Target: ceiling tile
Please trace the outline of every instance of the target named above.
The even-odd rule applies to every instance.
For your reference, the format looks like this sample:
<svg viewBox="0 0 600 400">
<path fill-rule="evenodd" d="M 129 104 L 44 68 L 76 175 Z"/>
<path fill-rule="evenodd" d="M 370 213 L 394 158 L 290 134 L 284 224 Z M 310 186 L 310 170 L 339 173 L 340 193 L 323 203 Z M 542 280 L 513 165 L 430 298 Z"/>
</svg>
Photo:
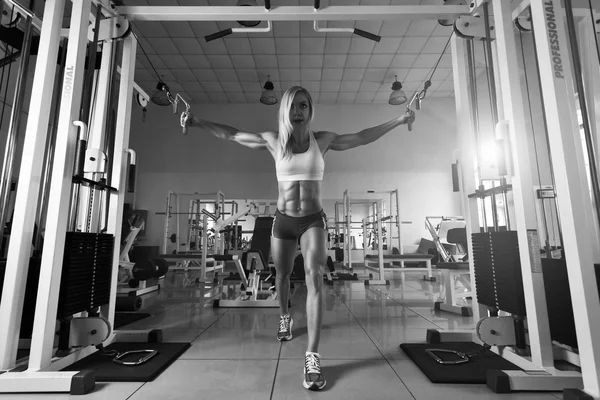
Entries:
<svg viewBox="0 0 600 400">
<path fill-rule="evenodd" d="M 442 98 L 449 97 L 451 96 L 453 92 L 447 91 L 434 91 L 430 96 L 430 97 L 437 98 Z"/>
<path fill-rule="evenodd" d="M 167 37 L 169 36 L 167 32 L 164 28 L 161 22 L 151 21 L 135 21 L 135 28 L 140 32 L 142 36 L 146 38 L 159 37 Z"/>
<path fill-rule="evenodd" d="M 319 102 L 322 103 L 334 103 L 336 102 L 338 97 L 338 93 L 336 92 L 322 92 L 320 93 L 319 94 Z"/>
<path fill-rule="evenodd" d="M 208 96 L 212 103 L 213 102 L 220 103 L 229 102 L 229 101 L 225 93 L 221 92 L 213 92 L 207 91 Z"/>
<path fill-rule="evenodd" d="M 323 66 L 323 61 L 324 59 L 323 55 L 303 55 L 300 59 L 301 63 L 300 64 L 301 68 L 317 68 L 321 69 Z"/>
<path fill-rule="evenodd" d="M 374 41 L 362 37 L 356 36 L 351 37 L 351 43 L 349 53 L 354 54 L 371 54 L 377 43 Z"/>
<path fill-rule="evenodd" d="M 238 76 L 235 69 L 217 69 L 214 71 L 216 75 L 219 82 L 237 82 L 238 80 Z"/>
<path fill-rule="evenodd" d="M 177 6 L 178 4 L 176 0 L 147 0 L 149 5 L 152 6 Z"/>
<path fill-rule="evenodd" d="M 203 54 L 204 52 L 199 42 L 196 38 L 172 38 L 173 41 L 181 54 L 188 55 L 192 55 Z"/>
<path fill-rule="evenodd" d="M 344 67 L 346 63 L 347 55 L 333 55 L 325 54 L 324 57 L 323 67 L 326 68 L 342 68 Z"/>
<path fill-rule="evenodd" d="M 392 59 L 393 61 L 394 55 L 392 54 L 373 54 L 370 59 L 368 65 L 369 68 L 387 68 L 390 66 Z"/>
<path fill-rule="evenodd" d="M 301 80 L 304 81 L 304 80 L 311 81 L 320 81 L 321 79 L 321 69 L 307 69 L 303 68 L 300 70 L 301 74 Z"/>
<path fill-rule="evenodd" d="M 258 81 L 258 75 L 256 70 L 254 69 L 236 69 L 237 74 L 240 81 Z"/>
<path fill-rule="evenodd" d="M 410 25 L 410 21 L 387 20 L 383 22 L 381 30 L 380 35 L 384 37 L 403 37 L 407 31 Z"/>
<path fill-rule="evenodd" d="M 277 54 L 292 54 L 297 55 L 300 51 L 300 42 L 298 37 L 294 38 L 277 38 L 275 39 Z"/>
<path fill-rule="evenodd" d="M 280 84 L 280 88 L 284 91 L 291 87 L 299 84 L 299 82 L 297 81 L 281 81 Z M 311 93 L 311 95 L 313 98 L 314 101 L 314 97 Z"/>
<path fill-rule="evenodd" d="M 227 48 L 223 40 L 215 40 L 208 42 L 201 40 L 200 42 L 201 46 L 203 49 L 205 54 L 228 54 Z"/>
<path fill-rule="evenodd" d="M 405 37 L 402 41 L 398 50 L 398 54 L 419 54 L 429 38 L 421 37 Z"/>
<path fill-rule="evenodd" d="M 365 21 L 355 21 L 355 28 L 358 29 L 374 34 L 379 34 L 381 30 L 382 24 L 383 26 L 383 21 L 377 21 L 367 20 Z"/>
<path fill-rule="evenodd" d="M 388 70 L 386 69 L 367 69 L 365 72 L 363 79 L 364 81 L 373 82 L 382 82 L 385 80 L 386 74 Z"/>
<path fill-rule="evenodd" d="M 410 98 L 412 94 L 417 91 L 421 91 L 424 87 L 422 81 L 405 81 L 407 82 L 403 82 L 403 89 Z"/>
<path fill-rule="evenodd" d="M 237 91 L 239 92 L 243 90 L 241 85 L 240 83 L 236 81 L 237 82 L 220 82 L 221 85 L 224 91 L 229 92 L 233 92 Z"/>
<path fill-rule="evenodd" d="M 333 38 L 327 37 L 326 41 L 325 50 L 325 54 L 345 54 L 349 51 L 351 40 L 350 38 Z"/>
<path fill-rule="evenodd" d="M 364 81 L 360 84 L 359 91 L 372 91 L 376 92 L 383 85 L 379 82 L 370 82 Z"/>
<path fill-rule="evenodd" d="M 227 37 L 223 39 L 228 50 L 230 54 L 252 54 L 251 49 L 250 42 L 247 37 Z"/>
<path fill-rule="evenodd" d="M 154 73 L 149 71 L 145 69 L 136 69 L 135 72 L 135 80 L 138 81 L 153 81 L 157 80 L 157 78 L 154 74 Z"/>
<path fill-rule="evenodd" d="M 169 88 L 172 93 L 178 93 L 185 98 L 183 91 L 184 91 L 184 87 L 180 82 L 174 81 L 169 81 L 168 84 Z"/>
<path fill-rule="evenodd" d="M 343 81 L 360 81 L 362 80 L 364 75 L 365 69 L 351 69 L 346 68 L 344 71 L 342 78 Z"/>
<path fill-rule="evenodd" d="M 195 36 L 200 40 L 205 41 L 204 37 L 218 32 L 219 30 L 216 22 L 212 21 L 190 21 L 189 24 L 193 31 Z"/>
<path fill-rule="evenodd" d="M 296 38 L 300 37 L 300 21 L 274 21 L 272 24 L 273 29 L 273 33 L 275 37 L 284 38 Z"/>
<path fill-rule="evenodd" d="M 227 92 L 226 94 L 228 98 L 229 101 L 233 103 L 244 103 L 247 101 L 244 93 L 236 92 Z"/>
<path fill-rule="evenodd" d="M 163 55 L 180 54 L 172 39 L 168 38 L 151 38 L 150 41 L 152 47 L 156 52 L 158 54 Z"/>
<path fill-rule="evenodd" d="M 358 92 L 339 92 L 338 97 L 338 102 L 345 103 L 353 103 L 356 97 L 357 93 Z"/>
<path fill-rule="evenodd" d="M 197 68 L 210 68 L 210 64 L 207 57 L 204 55 L 185 55 L 183 56 L 187 63 L 189 67 L 194 69 Z"/>
<path fill-rule="evenodd" d="M 402 38 L 390 37 L 391 38 L 383 37 L 380 42 L 376 44 L 373 50 L 373 54 L 396 54 L 397 51 L 401 43 Z"/>
<path fill-rule="evenodd" d="M 284 81 L 292 81 L 296 82 L 300 80 L 300 70 L 298 69 L 284 69 L 280 68 L 279 71 L 279 75 L 281 80 Z"/>
<path fill-rule="evenodd" d="M 454 85 L 453 83 L 448 81 L 445 81 L 441 83 L 437 89 L 439 91 L 453 91 L 454 89 Z"/>
<path fill-rule="evenodd" d="M 272 38 L 251 38 L 249 39 L 252 51 L 255 55 L 262 54 L 276 54 L 275 40 Z"/>
<path fill-rule="evenodd" d="M 278 67 L 277 58 L 275 55 L 256 55 L 255 58 L 256 67 L 260 69 L 272 68 L 276 68 Z"/>
<path fill-rule="evenodd" d="M 188 82 L 185 82 L 185 86 L 186 92 L 191 93 L 189 92 L 203 91 L 203 89 L 200 83 L 196 81 L 192 81 Z"/>
<path fill-rule="evenodd" d="M 325 50 L 325 37 L 320 38 L 308 37 L 310 38 L 302 37 L 300 39 L 301 46 L 300 51 L 302 55 L 309 54 L 323 54 Z"/>
<path fill-rule="evenodd" d="M 279 55 L 277 56 L 279 68 L 298 68 L 300 65 L 300 56 L 297 54 L 293 55 Z"/>
<path fill-rule="evenodd" d="M 341 81 L 343 73 L 343 69 L 339 68 L 330 68 L 332 69 L 326 68 L 328 69 L 323 69 L 322 74 L 322 80 L 325 81 L 333 81 L 337 82 Z"/>
<path fill-rule="evenodd" d="M 324 38 L 326 34 L 317 32 L 314 30 L 314 26 L 312 21 L 300 21 L 301 37 L 305 38 L 306 37 L 315 37 Z"/>
<path fill-rule="evenodd" d="M 428 76 L 430 73 L 430 69 L 425 69 L 411 68 L 408 74 L 405 79 L 408 82 L 418 81 L 422 81 L 428 78 Z"/>
<path fill-rule="evenodd" d="M 209 4 L 207 0 L 178 0 L 178 4 L 181 6 L 208 6 Z M 127 4 L 129 4 L 129 0 L 127 2 Z"/>
<path fill-rule="evenodd" d="M 320 90 L 323 91 L 336 92 L 340 90 L 340 82 L 324 81 L 321 84 Z"/>
<path fill-rule="evenodd" d="M 209 100 L 208 95 L 204 92 L 199 91 L 197 92 L 188 92 L 188 94 L 194 102 L 208 102 Z"/>
<path fill-rule="evenodd" d="M 340 91 L 351 91 L 355 92 L 359 89 L 360 85 L 360 81 L 353 81 L 355 82 L 347 81 L 342 81 L 340 87 Z"/>
<path fill-rule="evenodd" d="M 184 57 L 180 55 L 175 54 L 173 55 L 166 55 L 161 57 L 161 58 L 166 66 L 166 67 L 171 69 L 178 68 L 185 68 L 189 67 Z"/>
<path fill-rule="evenodd" d="M 218 79 L 215 73 L 212 69 L 192 69 L 193 72 L 200 82 L 215 81 L 219 80 Z"/>
<path fill-rule="evenodd" d="M 397 54 L 393 59 L 390 65 L 390 68 L 410 68 L 413 64 L 417 57 L 417 54 L 406 54 L 400 53 L 402 54 Z"/>
<path fill-rule="evenodd" d="M 373 100 L 377 92 L 369 92 L 359 91 L 356 96 L 355 101 L 357 103 L 371 103 Z"/>
<path fill-rule="evenodd" d="M 314 93 L 318 93 L 320 89 L 320 82 L 316 81 L 308 81 L 302 80 L 300 85 L 310 92 L 312 97 L 313 92 Z"/>
<path fill-rule="evenodd" d="M 450 47 L 450 45 L 447 37 L 430 37 L 423 48 L 421 53 L 432 53 L 436 54 L 441 55 L 445 48 L 447 51 Z M 449 46 L 446 48 L 446 44 Z"/>
<path fill-rule="evenodd" d="M 385 103 L 387 104 L 389 99 L 390 93 L 389 91 L 384 92 L 380 91 L 381 92 L 377 92 L 373 99 L 373 103 Z"/>
<path fill-rule="evenodd" d="M 196 81 L 196 78 L 191 69 L 186 68 L 184 69 L 171 69 L 173 75 L 178 81 L 183 82 Z"/>
<path fill-rule="evenodd" d="M 453 32 L 453 27 L 451 26 L 443 26 L 439 24 L 437 24 L 437 25 L 433 32 L 431 36 L 442 36 L 448 38 Z"/>
<path fill-rule="evenodd" d="M 440 57 L 440 55 L 434 54 L 421 54 L 419 55 L 418 55 L 415 61 L 412 66 L 414 68 L 425 68 L 429 67 L 430 68 L 435 65 L 435 64 Z"/>
<path fill-rule="evenodd" d="M 409 69 L 397 68 L 390 68 L 386 74 L 386 81 L 389 80 L 394 79 L 397 75 L 397 79 L 402 82 L 404 81 L 410 70 Z"/>
<path fill-rule="evenodd" d="M 184 38 L 195 37 L 194 32 L 188 22 L 184 21 L 163 21 L 162 24 L 165 30 L 166 30 L 170 37 L 175 38 Z"/>
<path fill-rule="evenodd" d="M 452 69 L 448 68 L 442 68 L 438 67 L 433 74 L 433 79 L 438 80 L 443 80 L 450 77 L 451 80 L 452 78 Z"/>
<path fill-rule="evenodd" d="M 410 37 L 418 37 L 422 36 L 429 37 L 438 25 L 437 20 L 420 20 L 418 21 L 411 21 L 409 28 L 406 32 L 405 36 Z"/>
<path fill-rule="evenodd" d="M 222 87 L 220 83 L 218 82 L 212 82 L 206 81 L 208 82 L 201 82 L 202 87 L 203 87 L 206 92 L 213 92 L 222 91 Z"/>
<path fill-rule="evenodd" d="M 138 43 L 139 46 L 141 51 L 139 52 L 143 54 L 144 52 L 149 55 L 152 54 L 156 54 L 156 52 L 147 38 L 140 37 Z"/>
<path fill-rule="evenodd" d="M 157 68 L 156 71 L 163 81 L 174 81 L 176 80 L 171 71 L 172 70 L 166 69 L 161 69 Z"/>
<path fill-rule="evenodd" d="M 167 69 L 167 67 L 162 60 L 158 55 L 149 55 L 148 58 L 153 68 L 158 69 Z"/>
<path fill-rule="evenodd" d="M 439 64 L 440 67 L 452 67 L 452 58 L 451 54 L 445 53 L 442 57 Z"/>
<path fill-rule="evenodd" d="M 244 92 L 253 91 L 257 91 L 262 90 L 262 85 L 258 83 L 260 82 L 254 81 L 242 81 L 240 83 L 244 91 Z"/>
<path fill-rule="evenodd" d="M 244 69 L 249 68 L 256 68 L 256 67 L 253 55 L 231 55 L 231 60 L 235 68 L 240 68 Z"/>
<path fill-rule="evenodd" d="M 152 68 L 150 63 L 148 59 L 147 59 L 145 55 L 140 55 L 141 52 L 138 52 L 138 54 L 136 57 L 136 68 L 141 68 L 141 67 L 145 68 L 150 69 Z"/>
<path fill-rule="evenodd" d="M 207 57 L 212 67 L 212 68 L 216 69 L 221 68 L 234 68 L 234 66 L 232 62 L 231 63 L 231 58 L 227 55 L 207 55 Z"/>
<path fill-rule="evenodd" d="M 366 68 L 369 62 L 371 55 L 367 54 L 360 55 L 358 54 L 350 54 L 347 58 L 346 63 L 346 67 L 349 68 Z"/>
<path fill-rule="evenodd" d="M 258 78 L 260 82 L 267 82 L 265 81 L 270 80 L 273 82 L 278 82 L 280 81 L 279 70 L 277 69 L 266 69 L 258 72 Z"/>
</svg>

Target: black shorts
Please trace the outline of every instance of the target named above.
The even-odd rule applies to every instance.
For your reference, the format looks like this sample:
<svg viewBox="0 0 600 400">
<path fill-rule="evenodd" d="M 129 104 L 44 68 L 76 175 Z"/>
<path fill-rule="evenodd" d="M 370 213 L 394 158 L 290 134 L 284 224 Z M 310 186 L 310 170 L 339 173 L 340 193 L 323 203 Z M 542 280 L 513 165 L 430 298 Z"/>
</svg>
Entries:
<svg viewBox="0 0 600 400">
<path fill-rule="evenodd" d="M 300 240 L 300 238 L 309 228 L 316 227 L 327 230 L 326 219 L 326 215 L 322 210 L 317 213 L 301 217 L 292 217 L 284 214 L 277 210 L 276 210 L 272 228 L 272 234 L 275 238 L 287 240 Z"/>
</svg>

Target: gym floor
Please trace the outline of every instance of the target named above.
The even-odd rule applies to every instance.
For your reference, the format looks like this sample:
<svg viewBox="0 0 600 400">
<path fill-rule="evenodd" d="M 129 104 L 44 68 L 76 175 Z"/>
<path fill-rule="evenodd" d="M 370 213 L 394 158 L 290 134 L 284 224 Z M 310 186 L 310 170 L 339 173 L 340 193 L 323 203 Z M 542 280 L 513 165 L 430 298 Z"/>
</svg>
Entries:
<svg viewBox="0 0 600 400">
<path fill-rule="evenodd" d="M 204 302 L 205 291 L 198 284 L 185 287 L 183 272 L 169 272 L 164 280 L 163 288 L 144 311 L 153 315 L 128 325 L 122 329 L 162 328 L 165 341 L 193 343 L 191 347 L 151 383 L 97 383 L 95 391 L 85 396 L 85 400 L 108 399 L 112 400 L 223 399 L 298 399 L 323 398 L 351 400 L 415 399 L 420 400 L 451 399 L 469 400 L 498 399 L 562 399 L 562 393 L 539 393 L 495 394 L 484 385 L 462 385 L 432 384 L 408 358 L 398 346 L 405 342 L 423 342 L 427 328 L 462 329 L 473 327 L 473 319 L 447 313 L 436 314 L 432 308 L 441 285 L 420 280 L 421 273 L 406 273 L 403 281 L 399 272 L 387 273 L 392 285 L 365 287 L 360 268 L 358 281 L 338 281 L 332 286 L 326 286 L 326 310 L 324 315 L 320 349 L 327 386 L 323 392 L 309 392 L 302 387 L 303 357 L 307 342 L 305 303 L 306 287 L 301 285 L 292 297 L 293 341 L 280 343 L 275 338 L 279 317 L 277 309 L 214 309 Z M 0 399 L 68 399 L 68 394 L 34 395 L 0 395 Z"/>
</svg>

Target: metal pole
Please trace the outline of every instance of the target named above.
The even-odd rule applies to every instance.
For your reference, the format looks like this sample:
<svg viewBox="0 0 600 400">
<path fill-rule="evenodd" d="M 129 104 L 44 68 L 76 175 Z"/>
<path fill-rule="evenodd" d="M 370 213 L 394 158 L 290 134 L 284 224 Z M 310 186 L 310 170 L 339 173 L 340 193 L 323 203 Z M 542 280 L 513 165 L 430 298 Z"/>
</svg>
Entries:
<svg viewBox="0 0 600 400">
<path fill-rule="evenodd" d="M 589 169 L 597 221 L 596 229 L 600 229 L 600 191 L 600 186 L 595 153 L 594 144 L 589 118 L 589 114 L 585 97 L 585 89 L 582 76 L 583 74 L 578 44 L 571 0 L 565 0 L 565 6 L 567 26 L 567 34 L 570 44 L 571 59 L 573 64 L 573 74 L 575 81 L 581 113 L 586 145 L 586 148 L 589 161 Z"/>
<path fill-rule="evenodd" d="M 4 237 L 4 228 L 7 217 L 7 209 L 11 191 L 14 160 L 19 133 L 20 124 L 25 92 L 27 88 L 27 75 L 28 71 L 33 30 L 32 17 L 27 17 L 24 35 L 16 81 L 16 87 L 13 99 L 13 104 L 11 112 L 4 158 L 2 169 L 2 176 L 0 182 L 0 239 Z"/>
</svg>

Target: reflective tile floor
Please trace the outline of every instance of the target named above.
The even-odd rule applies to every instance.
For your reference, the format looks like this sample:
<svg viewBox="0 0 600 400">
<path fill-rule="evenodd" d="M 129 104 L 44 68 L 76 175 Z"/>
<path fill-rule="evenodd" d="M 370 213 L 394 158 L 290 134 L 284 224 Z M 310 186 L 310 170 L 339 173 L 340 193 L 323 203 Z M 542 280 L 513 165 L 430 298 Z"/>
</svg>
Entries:
<svg viewBox="0 0 600 400">
<path fill-rule="evenodd" d="M 127 325 L 126 329 L 162 328 L 165 341 L 188 342 L 193 345 L 151 383 L 97 383 L 94 392 L 79 398 L 120 400 L 217 399 L 221 400 L 286 399 L 405 399 L 429 400 L 442 399 L 478 400 L 491 399 L 562 399 L 562 393 L 531 393 L 495 394 L 484 385 L 432 384 L 398 346 L 405 342 L 424 342 L 427 328 L 454 330 L 474 327 L 474 319 L 443 312 L 434 312 L 433 303 L 439 294 L 440 284 L 420 280 L 421 274 L 405 273 L 404 280 L 399 272 L 389 273 L 390 286 L 364 286 L 360 268 L 358 281 L 338 281 L 332 286 L 325 286 L 326 303 L 321 338 L 320 350 L 327 387 L 323 392 L 309 392 L 302 387 L 303 358 L 307 343 L 306 315 L 305 310 L 306 287 L 301 285 L 293 295 L 291 312 L 294 319 L 293 341 L 281 343 L 275 339 L 279 316 L 278 309 L 213 308 L 202 284 L 192 284 L 181 272 L 168 274 L 159 293 L 146 302 L 144 311 L 153 316 Z M 41 395 L 0 395 L 0 399 L 10 398 L 27 399 L 65 399 L 71 397 L 66 394 Z"/>
</svg>

